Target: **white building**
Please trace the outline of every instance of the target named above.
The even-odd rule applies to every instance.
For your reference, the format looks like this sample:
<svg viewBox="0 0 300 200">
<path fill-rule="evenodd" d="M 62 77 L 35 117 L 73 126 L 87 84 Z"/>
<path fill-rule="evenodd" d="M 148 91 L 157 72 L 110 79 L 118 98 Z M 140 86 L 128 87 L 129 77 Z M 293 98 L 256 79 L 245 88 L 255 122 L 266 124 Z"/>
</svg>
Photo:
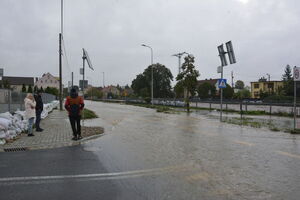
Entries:
<svg viewBox="0 0 300 200">
<path fill-rule="evenodd" d="M 59 89 L 59 78 L 57 77 L 55 77 L 49 73 L 45 73 L 47 74 L 43 74 L 43 76 L 36 81 L 35 86 L 37 86 L 39 90 L 41 87 L 45 90 L 48 87 L 53 87 Z"/>
</svg>

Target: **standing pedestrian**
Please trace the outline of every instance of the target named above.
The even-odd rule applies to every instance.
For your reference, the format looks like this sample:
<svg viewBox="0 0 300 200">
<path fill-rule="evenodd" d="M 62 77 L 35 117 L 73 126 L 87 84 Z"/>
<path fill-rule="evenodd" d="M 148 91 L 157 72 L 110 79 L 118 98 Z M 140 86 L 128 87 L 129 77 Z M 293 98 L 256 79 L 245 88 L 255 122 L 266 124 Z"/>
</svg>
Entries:
<svg viewBox="0 0 300 200">
<path fill-rule="evenodd" d="M 34 136 L 33 131 L 33 127 L 34 119 L 36 115 L 35 110 L 36 103 L 32 94 L 30 93 L 29 92 L 24 100 L 25 106 L 25 116 L 27 120 L 28 118 L 28 136 Z"/>
<path fill-rule="evenodd" d="M 36 130 L 37 132 L 41 132 L 44 130 L 40 127 L 41 115 L 41 114 L 43 110 L 43 103 L 41 95 L 41 93 L 39 90 L 35 96 L 34 96 L 36 103 L 35 112 L 36 110 L 36 123 L 35 121 Z"/>
<path fill-rule="evenodd" d="M 78 96 L 78 94 L 75 88 L 72 88 L 70 92 L 70 96 L 67 97 L 65 104 L 65 109 L 68 111 L 70 123 L 72 128 L 73 133 L 73 137 L 72 140 L 77 140 L 82 138 L 81 133 L 81 127 L 80 123 L 81 117 L 81 113 L 84 107 L 84 102 L 82 97 Z"/>
</svg>

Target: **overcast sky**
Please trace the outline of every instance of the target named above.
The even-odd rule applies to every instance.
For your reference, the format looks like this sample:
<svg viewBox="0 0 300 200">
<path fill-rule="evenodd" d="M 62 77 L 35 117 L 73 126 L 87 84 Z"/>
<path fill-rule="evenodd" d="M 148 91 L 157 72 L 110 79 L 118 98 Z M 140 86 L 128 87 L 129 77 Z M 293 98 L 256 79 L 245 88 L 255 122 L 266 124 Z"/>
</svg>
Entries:
<svg viewBox="0 0 300 200">
<path fill-rule="evenodd" d="M 219 77 L 215 69 L 221 64 L 218 55 L 217 46 L 231 40 L 236 54 L 237 63 L 224 68 L 226 78 L 231 81 L 231 71 L 234 71 L 234 80 L 244 80 L 248 85 L 250 81 L 257 81 L 259 77 L 264 76 L 269 72 L 272 80 L 280 80 L 284 70 L 287 64 L 300 66 L 300 0 L 295 0 L 64 0 L 64 40 L 68 64 L 64 56 L 63 69 L 63 80 L 65 84 L 71 79 L 71 72 L 74 71 L 76 84 L 79 79 L 79 69 L 82 65 L 82 48 L 86 48 L 96 71 L 86 70 L 89 83 L 99 86 L 103 84 L 102 72 L 105 72 L 105 85 L 112 84 L 131 85 L 132 80 L 150 64 L 150 50 L 141 46 L 142 42 L 152 47 L 154 51 L 154 62 L 163 64 L 170 69 L 175 78 L 178 72 L 178 58 L 170 55 L 185 51 L 195 56 L 195 64 L 201 75 L 198 79 L 215 78 Z M 60 31 L 60 0 L 0 0 L 0 68 L 4 68 L 4 76 L 29 76 L 40 77 L 43 73 L 49 72 L 58 77 L 58 35 Z"/>
</svg>

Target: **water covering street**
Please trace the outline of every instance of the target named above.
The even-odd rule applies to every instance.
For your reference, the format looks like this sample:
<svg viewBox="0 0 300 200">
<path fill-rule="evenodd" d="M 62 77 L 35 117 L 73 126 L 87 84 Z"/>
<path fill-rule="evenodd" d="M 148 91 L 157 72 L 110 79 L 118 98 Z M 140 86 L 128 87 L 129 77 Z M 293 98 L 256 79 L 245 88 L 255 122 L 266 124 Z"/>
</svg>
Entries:
<svg viewBox="0 0 300 200">
<path fill-rule="evenodd" d="M 10 153 L 0 153 L 0 199 L 57 199 L 62 198 L 71 199 L 296 199 L 300 198 L 300 136 L 281 132 L 274 132 L 263 129 L 253 128 L 221 123 L 216 119 L 194 113 L 183 113 L 173 114 L 159 113 L 152 109 L 118 104 L 86 101 L 86 107 L 95 111 L 99 118 L 83 122 L 86 126 L 103 126 L 106 133 L 101 137 L 78 146 L 47 150 Z"/>
</svg>

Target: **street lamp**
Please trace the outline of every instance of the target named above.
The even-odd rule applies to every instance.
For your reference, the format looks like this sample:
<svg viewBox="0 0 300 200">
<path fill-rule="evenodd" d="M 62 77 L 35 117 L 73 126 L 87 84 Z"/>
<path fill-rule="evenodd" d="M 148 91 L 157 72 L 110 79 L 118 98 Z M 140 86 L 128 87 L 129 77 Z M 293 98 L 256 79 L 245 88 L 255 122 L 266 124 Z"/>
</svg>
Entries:
<svg viewBox="0 0 300 200">
<path fill-rule="evenodd" d="M 149 48 L 151 51 L 151 80 L 152 78 L 151 83 L 151 101 L 153 106 L 153 50 L 150 46 L 143 44 L 141 46 Z"/>
</svg>

